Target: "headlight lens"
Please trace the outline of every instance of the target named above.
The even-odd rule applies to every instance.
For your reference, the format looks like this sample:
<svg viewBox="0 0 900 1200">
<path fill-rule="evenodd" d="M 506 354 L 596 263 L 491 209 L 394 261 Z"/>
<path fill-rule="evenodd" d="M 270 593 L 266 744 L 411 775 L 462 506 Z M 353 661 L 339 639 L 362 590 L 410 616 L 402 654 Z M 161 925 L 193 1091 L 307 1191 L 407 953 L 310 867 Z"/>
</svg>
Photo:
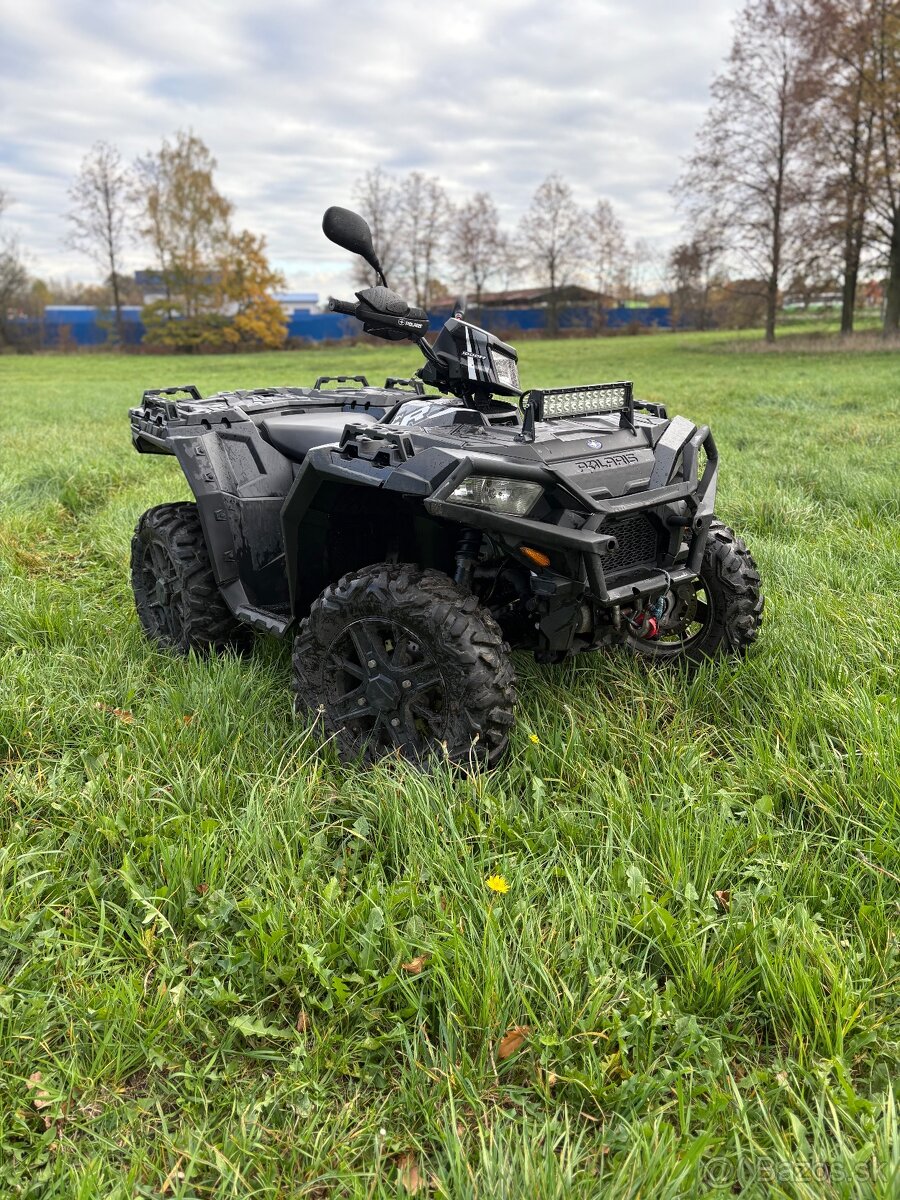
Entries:
<svg viewBox="0 0 900 1200">
<path fill-rule="evenodd" d="M 513 515 L 526 515 L 536 502 L 542 491 L 541 486 L 536 483 L 499 477 L 491 477 L 472 475 L 463 480 L 448 497 L 449 501 Z"/>
<path fill-rule="evenodd" d="M 500 352 L 492 345 L 491 352 L 494 371 L 497 382 L 504 386 L 510 387 L 519 390 L 519 377 L 517 363 L 515 359 Z"/>
</svg>

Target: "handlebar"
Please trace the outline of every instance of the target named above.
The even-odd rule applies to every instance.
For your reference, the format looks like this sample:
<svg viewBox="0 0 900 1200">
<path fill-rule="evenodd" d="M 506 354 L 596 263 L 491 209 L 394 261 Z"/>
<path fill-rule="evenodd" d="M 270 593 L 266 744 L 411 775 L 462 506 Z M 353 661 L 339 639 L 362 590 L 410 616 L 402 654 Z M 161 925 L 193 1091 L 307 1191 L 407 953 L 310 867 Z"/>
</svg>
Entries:
<svg viewBox="0 0 900 1200">
<path fill-rule="evenodd" d="M 357 312 L 359 306 L 357 302 L 346 302 L 333 298 L 329 298 L 329 307 L 331 311 L 345 315 L 356 316 Z"/>
<path fill-rule="evenodd" d="M 354 317 L 363 323 L 364 332 L 389 340 L 409 340 L 420 342 L 428 330 L 428 318 L 425 310 L 410 307 L 402 298 L 382 285 L 359 293 L 357 303 L 329 298 L 329 308 L 333 312 Z"/>
</svg>

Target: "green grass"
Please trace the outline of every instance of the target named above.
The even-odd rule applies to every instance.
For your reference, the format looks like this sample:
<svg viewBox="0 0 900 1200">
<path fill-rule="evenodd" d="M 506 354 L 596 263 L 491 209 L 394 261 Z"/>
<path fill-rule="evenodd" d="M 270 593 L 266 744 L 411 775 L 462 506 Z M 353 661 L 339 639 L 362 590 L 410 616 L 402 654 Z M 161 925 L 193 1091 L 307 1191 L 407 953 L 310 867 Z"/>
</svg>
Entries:
<svg viewBox="0 0 900 1200">
<path fill-rule="evenodd" d="M 251 659 L 178 660 L 155 653 L 138 633 L 126 572 L 130 533 L 143 508 L 188 494 L 175 462 L 132 452 L 125 411 L 144 387 L 195 381 L 202 389 L 308 381 L 325 372 L 407 373 L 415 352 L 368 349 L 181 360 L 92 356 L 0 359 L 0 821 L 0 1195 L 39 1197 L 395 1196 L 422 1179 L 419 1194 L 459 1197 L 894 1196 L 900 1191 L 897 1080 L 900 743 L 897 706 L 900 354 L 760 352 L 732 334 L 523 344 L 526 384 L 634 377 L 639 393 L 713 426 L 722 457 L 719 514 L 746 536 L 761 568 L 768 602 L 760 642 L 746 662 L 709 665 L 692 679 L 649 670 L 623 656 L 589 656 L 549 670 L 519 659 L 521 706 L 509 761 L 489 775 L 424 777 L 391 761 L 365 775 L 343 767 L 290 712 L 288 646 L 264 641 Z M 532 1030 L 516 1054 L 499 1056 L 500 1039 L 516 1024 Z M 493 895 L 484 881 L 496 871 L 510 882 L 507 895 Z M 400 966 L 428 954 L 419 975 Z"/>
</svg>

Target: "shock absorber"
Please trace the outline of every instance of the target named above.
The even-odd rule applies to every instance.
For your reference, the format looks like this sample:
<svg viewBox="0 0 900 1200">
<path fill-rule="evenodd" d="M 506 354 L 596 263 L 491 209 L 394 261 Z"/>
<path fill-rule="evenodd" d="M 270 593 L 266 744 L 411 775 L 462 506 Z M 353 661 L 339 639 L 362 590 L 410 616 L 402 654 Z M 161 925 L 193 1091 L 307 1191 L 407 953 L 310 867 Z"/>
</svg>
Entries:
<svg viewBox="0 0 900 1200">
<path fill-rule="evenodd" d="M 467 528 L 462 531 L 457 548 L 456 559 L 456 569 L 454 579 L 457 585 L 465 591 L 471 591 L 472 577 L 474 568 L 481 546 L 482 535 L 480 531 L 471 528 Z"/>
</svg>

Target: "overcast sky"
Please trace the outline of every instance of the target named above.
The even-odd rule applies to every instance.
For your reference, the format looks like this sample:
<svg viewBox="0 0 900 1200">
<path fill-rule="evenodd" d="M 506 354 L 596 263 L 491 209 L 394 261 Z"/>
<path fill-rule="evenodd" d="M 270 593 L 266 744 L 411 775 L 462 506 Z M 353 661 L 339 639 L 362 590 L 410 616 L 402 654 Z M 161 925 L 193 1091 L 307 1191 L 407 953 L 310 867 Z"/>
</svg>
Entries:
<svg viewBox="0 0 900 1200">
<path fill-rule="evenodd" d="M 110 140 L 129 159 L 153 149 L 179 128 L 192 128 L 218 159 L 217 184 L 236 205 L 235 222 L 266 235 L 272 260 L 287 274 L 290 286 L 326 292 L 342 286 L 346 260 L 320 233 L 321 212 L 331 203 L 351 204 L 353 181 L 376 163 L 400 174 L 415 168 L 439 175 L 454 200 L 480 188 L 492 192 L 505 221 L 514 225 L 541 179 L 554 170 L 569 180 L 585 206 L 604 195 L 614 203 L 630 233 L 666 245 L 679 231 L 669 190 L 706 107 L 711 79 L 728 48 L 738 0 L 485 0 L 476 5 L 416 0 L 5 0 L 0 31 L 0 184 L 14 199 L 4 223 L 19 235 L 34 274 L 94 279 L 92 264 L 63 247 L 67 190 L 84 154 L 96 140 Z M 146 265 L 147 254 L 135 247 L 129 266 Z"/>
</svg>

